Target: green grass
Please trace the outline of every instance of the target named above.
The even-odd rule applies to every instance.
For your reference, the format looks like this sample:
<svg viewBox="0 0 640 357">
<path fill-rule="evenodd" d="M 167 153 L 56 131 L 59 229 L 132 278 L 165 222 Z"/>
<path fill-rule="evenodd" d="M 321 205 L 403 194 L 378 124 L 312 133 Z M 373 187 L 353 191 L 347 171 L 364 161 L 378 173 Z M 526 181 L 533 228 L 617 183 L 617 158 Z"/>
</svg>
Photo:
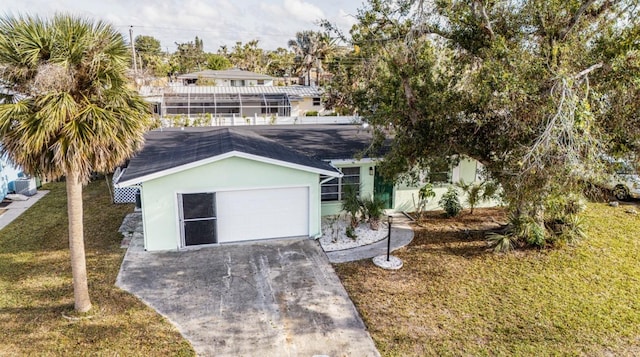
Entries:
<svg viewBox="0 0 640 357">
<path fill-rule="evenodd" d="M 408 247 L 396 253 L 406 265 L 398 272 L 380 270 L 367 261 L 337 265 L 336 269 L 383 356 L 529 355 L 534 356 L 567 355 L 571 356 L 640 355 L 640 217 L 624 213 L 625 207 L 614 208 L 603 204 L 590 204 L 586 213 L 586 227 L 588 238 L 574 245 L 547 250 L 530 250 L 498 255 L 488 250 L 480 234 L 470 235 L 462 230 L 472 217 L 467 215 L 457 219 L 432 218 L 431 223 L 417 230 L 414 242 Z"/>
<path fill-rule="evenodd" d="M 115 205 L 111 203 L 106 184 L 103 180 L 88 185 L 84 190 L 85 244 L 90 295 L 94 306 L 89 320 L 71 321 L 62 316 L 72 314 L 73 306 L 73 294 L 69 258 L 67 228 L 66 197 L 64 183 L 51 183 L 43 188 L 52 191 L 0 232 L 0 355 L 103 355 L 107 356 L 193 355 L 194 351 L 171 324 L 136 298 L 114 286 L 125 250 L 118 247 L 122 237 L 117 230 L 124 216 L 133 209 L 131 205 Z"/>
</svg>

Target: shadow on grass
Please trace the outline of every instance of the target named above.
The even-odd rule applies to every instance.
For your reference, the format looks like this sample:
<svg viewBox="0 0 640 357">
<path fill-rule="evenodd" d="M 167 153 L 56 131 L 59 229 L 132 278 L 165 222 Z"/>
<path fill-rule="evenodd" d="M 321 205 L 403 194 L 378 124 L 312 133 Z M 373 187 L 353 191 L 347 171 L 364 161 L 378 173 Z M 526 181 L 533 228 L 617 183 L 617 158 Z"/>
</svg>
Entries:
<svg viewBox="0 0 640 357">
<path fill-rule="evenodd" d="M 419 225 L 415 227 L 415 238 L 409 246 L 410 249 L 428 250 L 469 258 L 489 254 L 493 254 L 486 241 L 486 235 L 502 228 L 505 222 L 505 211 L 501 208 L 483 208 L 475 210 L 473 214 L 466 212 L 457 217 L 447 218 L 440 212 L 427 212 Z"/>
</svg>

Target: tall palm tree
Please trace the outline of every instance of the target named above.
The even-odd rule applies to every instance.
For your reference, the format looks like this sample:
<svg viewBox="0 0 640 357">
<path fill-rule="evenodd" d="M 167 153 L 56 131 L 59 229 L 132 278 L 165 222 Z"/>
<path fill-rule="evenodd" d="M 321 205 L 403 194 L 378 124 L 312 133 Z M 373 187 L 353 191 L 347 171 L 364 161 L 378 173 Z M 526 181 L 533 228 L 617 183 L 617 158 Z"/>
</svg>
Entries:
<svg viewBox="0 0 640 357">
<path fill-rule="evenodd" d="M 91 307 L 87 283 L 83 228 L 82 189 L 92 171 L 107 172 L 133 154 L 143 144 L 143 135 L 149 124 L 149 109 L 142 99 L 127 86 L 126 71 L 131 57 L 122 36 L 109 24 L 63 14 L 59 14 L 49 19 L 27 16 L 0 18 L 0 84 L 13 97 L 0 106 L 0 142 L 2 153 L 30 174 L 51 178 L 65 176 L 66 180 L 69 230 L 69 243 L 76 312 L 87 312 Z"/>
<path fill-rule="evenodd" d="M 296 60 L 306 72 L 307 79 L 306 84 L 310 85 L 310 74 L 311 68 L 315 65 L 318 58 L 320 46 L 321 46 L 321 34 L 317 32 L 309 30 L 296 33 L 296 38 L 289 41 L 288 46 L 292 49 L 296 56 Z"/>
</svg>

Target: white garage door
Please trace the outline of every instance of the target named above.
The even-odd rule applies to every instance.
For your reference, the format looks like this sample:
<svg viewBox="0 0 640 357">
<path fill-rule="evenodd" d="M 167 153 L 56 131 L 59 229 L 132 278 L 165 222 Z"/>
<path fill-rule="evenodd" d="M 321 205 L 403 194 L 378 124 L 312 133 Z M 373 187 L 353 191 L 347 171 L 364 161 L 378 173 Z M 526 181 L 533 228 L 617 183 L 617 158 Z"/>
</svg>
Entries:
<svg viewBox="0 0 640 357">
<path fill-rule="evenodd" d="M 251 190 L 216 192 L 218 235 L 218 243 L 261 239 L 301 236 L 309 236 L 309 193 L 307 187 L 296 187 L 294 188 L 286 188 Z"/>
</svg>

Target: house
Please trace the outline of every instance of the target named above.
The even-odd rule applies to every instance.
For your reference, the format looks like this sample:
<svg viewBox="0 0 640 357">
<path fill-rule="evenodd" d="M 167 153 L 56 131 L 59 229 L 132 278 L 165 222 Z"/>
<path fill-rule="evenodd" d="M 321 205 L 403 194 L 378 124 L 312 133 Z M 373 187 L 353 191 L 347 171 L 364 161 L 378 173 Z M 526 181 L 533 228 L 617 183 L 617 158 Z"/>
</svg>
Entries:
<svg viewBox="0 0 640 357">
<path fill-rule="evenodd" d="M 270 76 L 253 72 L 238 69 L 223 70 L 206 70 L 177 76 L 177 79 L 185 85 L 195 85 L 224 86 L 240 87 L 261 86 L 273 86 L 274 79 Z"/>
<path fill-rule="evenodd" d="M 412 210 L 418 187 L 387 184 L 376 172 L 377 154 L 356 158 L 370 145 L 372 132 L 360 126 L 352 125 L 286 126 L 198 127 L 156 130 L 148 133 L 145 146 L 129 163 L 116 183 L 119 188 L 140 185 L 144 234 L 144 245 L 147 250 L 173 250 L 208 244 L 288 237 L 319 237 L 321 233 L 321 216 L 339 214 L 344 186 L 350 184 L 359 188 L 359 194 L 363 197 L 375 195 L 386 199 L 387 208 L 399 210 Z M 468 182 L 476 179 L 477 164 L 470 160 L 461 160 L 460 164 L 451 170 L 451 179 L 464 179 Z M 439 195 L 446 189 L 438 188 Z"/>
<path fill-rule="evenodd" d="M 153 87 L 145 86 L 140 89 L 141 96 L 151 103 L 155 114 L 163 118 L 179 116 L 185 116 L 189 118 L 214 118 L 230 121 L 232 117 L 240 120 L 258 117 L 292 117 L 303 116 L 310 112 L 322 112 L 324 108 L 321 99 L 321 94 L 316 87 L 296 86 L 177 86 Z"/>
</svg>

